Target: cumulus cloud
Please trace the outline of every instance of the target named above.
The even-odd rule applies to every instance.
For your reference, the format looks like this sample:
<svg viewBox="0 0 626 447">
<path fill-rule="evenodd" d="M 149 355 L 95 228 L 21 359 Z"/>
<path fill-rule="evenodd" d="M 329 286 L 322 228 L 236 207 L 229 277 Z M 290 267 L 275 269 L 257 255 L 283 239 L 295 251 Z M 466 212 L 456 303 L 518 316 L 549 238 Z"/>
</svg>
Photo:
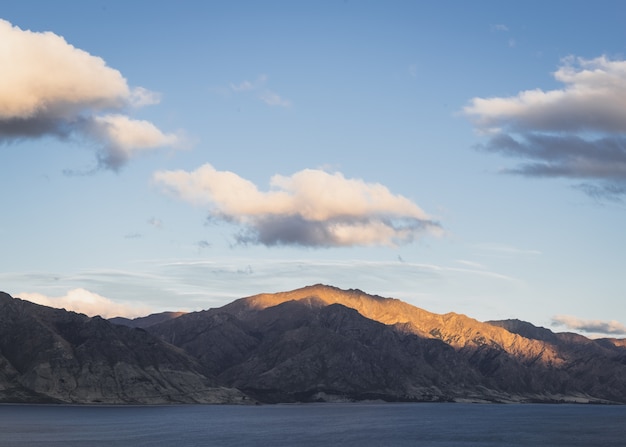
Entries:
<svg viewBox="0 0 626 447">
<path fill-rule="evenodd" d="M 261 75 L 254 81 L 250 81 L 246 80 L 239 83 L 238 84 L 230 83 L 230 88 L 234 93 L 250 92 L 254 92 L 259 100 L 270 106 L 289 107 L 293 104 L 289 99 L 284 98 L 277 93 L 265 87 L 268 79 L 267 75 Z"/>
<path fill-rule="evenodd" d="M 164 146 L 174 146 L 180 138 L 176 135 L 163 133 L 151 123 L 133 119 L 121 113 L 125 110 L 158 103 L 161 95 L 141 87 L 131 89 L 119 71 L 107 66 L 104 60 L 72 46 L 61 37 L 51 32 L 34 32 L 21 29 L 0 18 L 0 102 L 0 142 L 5 142 L 47 136 L 85 140 L 95 145 L 98 151 L 98 159 L 101 167 L 116 170 L 139 152 Z"/>
<path fill-rule="evenodd" d="M 626 61 L 613 60 L 604 56 L 593 59 L 566 57 L 553 77 L 564 85 L 561 89 L 545 91 L 538 89 L 523 91 L 511 97 L 475 98 L 463 110 L 470 118 L 478 130 L 487 135 L 489 141 L 479 147 L 488 151 L 501 153 L 526 161 L 507 172 L 536 177 L 561 177 L 581 179 L 586 182 L 582 189 L 596 194 L 617 195 L 624 194 L 626 187 L 626 110 L 623 106 L 626 102 Z"/>
<path fill-rule="evenodd" d="M 310 169 L 300 171 L 290 176 L 275 175 L 270 180 L 270 190 L 260 191 L 256 185 L 232 172 L 218 171 L 207 163 L 193 171 L 162 171 L 154 173 L 154 181 L 166 191 L 184 201 L 208 208 L 211 219 L 219 219 L 239 225 L 241 230 L 236 236 L 237 242 L 268 245 L 296 245 L 316 247 L 389 245 L 409 243 L 423 233 L 439 234 L 441 230 L 439 224 L 406 197 L 392 194 L 383 184 L 367 183 L 359 179 L 347 179 L 342 174 Z"/>
<path fill-rule="evenodd" d="M 612 335 L 626 335 L 626 326 L 614 320 L 607 321 L 597 320 L 586 320 L 567 315 L 557 315 L 552 318 L 552 324 L 559 326 L 564 326 L 569 329 L 574 330 L 578 330 L 589 333 Z"/>
<path fill-rule="evenodd" d="M 18 294 L 19 298 L 38 304 L 50 307 L 59 308 L 85 314 L 89 316 L 94 316 L 98 315 L 104 318 L 109 318 L 120 316 L 131 318 L 148 315 L 150 313 L 150 309 L 144 306 L 134 306 L 126 304 L 117 303 L 109 299 L 97 294 L 81 288 L 69 290 L 65 296 L 53 297 L 48 296 L 38 293 L 22 293 Z"/>
</svg>

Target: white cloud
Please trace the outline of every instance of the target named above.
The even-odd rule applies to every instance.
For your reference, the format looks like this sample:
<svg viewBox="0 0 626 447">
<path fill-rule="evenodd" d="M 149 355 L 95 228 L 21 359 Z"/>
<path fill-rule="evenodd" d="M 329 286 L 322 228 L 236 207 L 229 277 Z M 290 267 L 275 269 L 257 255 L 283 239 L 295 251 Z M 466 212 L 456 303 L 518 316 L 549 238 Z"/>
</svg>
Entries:
<svg viewBox="0 0 626 447">
<path fill-rule="evenodd" d="M 538 89 L 522 91 L 514 97 L 498 98 L 473 98 L 463 111 L 471 117 L 477 127 L 484 130 L 501 129 L 515 131 L 591 131 L 622 132 L 626 131 L 626 109 L 622 106 L 626 101 L 626 61 L 612 61 L 603 56 L 589 60 L 571 57 L 565 59 L 562 66 L 553 74 L 556 80 L 565 84 L 563 89 L 545 91 Z"/>
<path fill-rule="evenodd" d="M 119 168 L 138 153 L 164 146 L 175 147 L 180 138 L 174 134 L 165 134 L 150 122 L 142 120 L 134 120 L 124 115 L 112 114 L 94 117 L 89 126 L 89 132 L 104 143 L 100 156 L 100 161 L 106 166 L 115 169 Z"/>
<path fill-rule="evenodd" d="M 621 195 L 626 193 L 626 107 L 626 61 L 614 60 L 603 56 L 593 59 L 566 57 L 554 75 L 555 79 L 564 84 L 563 88 L 545 91 L 540 89 L 526 90 L 509 97 L 474 98 L 463 110 L 479 131 L 490 136 L 488 142 L 480 147 L 488 151 L 497 152 L 526 160 L 526 162 L 508 172 L 530 176 L 579 178 L 592 183 L 582 185 L 581 189 L 593 194 Z"/>
<path fill-rule="evenodd" d="M 410 242 L 423 233 L 437 234 L 441 232 L 439 225 L 415 204 L 401 195 L 393 195 L 383 184 L 367 183 L 359 179 L 347 179 L 341 174 L 309 169 L 298 172 L 290 176 L 275 175 L 270 180 L 270 189 L 265 192 L 259 190 L 253 183 L 227 171 L 218 171 L 208 163 L 192 172 L 182 171 L 161 171 L 154 174 L 154 181 L 170 193 L 182 200 L 201 206 L 208 207 L 212 216 L 241 225 L 243 231 L 237 237 L 239 242 L 272 245 L 289 244 L 311 246 L 394 245 Z"/>
<path fill-rule="evenodd" d="M 147 307 L 117 303 L 109 299 L 97 294 L 81 288 L 77 288 L 68 291 L 66 295 L 57 297 L 52 297 L 37 293 L 28 293 L 24 292 L 17 295 L 20 298 L 38 304 L 50 307 L 59 308 L 85 314 L 89 316 L 94 316 L 98 315 L 104 318 L 109 318 L 120 316 L 131 318 L 148 315 L 151 310 Z"/>
<path fill-rule="evenodd" d="M 72 46 L 55 33 L 25 31 L 4 20 L 0 20 L 0 103 L 0 140 L 8 141 L 46 136 L 73 137 L 95 141 L 104 155 L 99 158 L 105 168 L 116 169 L 137 153 L 136 149 L 152 149 L 162 146 L 172 146 L 179 138 L 170 134 L 164 134 L 151 123 L 133 120 L 126 116 L 110 112 L 156 104 L 160 101 L 160 95 L 141 87 L 130 89 L 126 80 L 119 71 L 107 66 L 104 60 Z"/>
<path fill-rule="evenodd" d="M 574 330 L 578 330 L 589 333 L 612 335 L 626 335 L 626 326 L 619 322 L 614 320 L 607 321 L 601 320 L 587 320 L 567 315 L 557 315 L 552 318 L 552 324 L 559 326 L 564 326 L 569 329 Z"/>
</svg>

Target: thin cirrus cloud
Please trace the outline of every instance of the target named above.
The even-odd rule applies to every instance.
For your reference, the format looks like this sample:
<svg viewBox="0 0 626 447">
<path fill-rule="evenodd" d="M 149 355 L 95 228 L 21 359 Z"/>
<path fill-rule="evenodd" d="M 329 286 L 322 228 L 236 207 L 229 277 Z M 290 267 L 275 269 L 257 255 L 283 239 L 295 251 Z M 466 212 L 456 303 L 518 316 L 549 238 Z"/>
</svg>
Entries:
<svg viewBox="0 0 626 447">
<path fill-rule="evenodd" d="M 208 208 L 211 218 L 233 223 L 240 226 L 241 231 L 235 236 L 238 243 L 262 244 L 267 246 L 288 245 L 315 247 L 338 247 L 383 245 L 392 246 L 408 243 L 425 233 L 438 234 L 442 232 L 439 224 L 406 197 L 393 194 L 383 185 L 345 178 L 341 173 L 330 173 L 320 170 L 306 169 L 289 176 L 275 175 L 270 180 L 270 190 L 260 191 L 256 185 L 232 172 L 216 170 L 213 166 L 206 164 L 193 171 L 158 171 L 153 176 L 155 183 L 174 196 L 184 201 Z"/>
<path fill-rule="evenodd" d="M 22 293 L 18 294 L 19 298 L 38 304 L 56 308 L 60 308 L 90 316 L 94 316 L 98 315 L 104 318 L 110 318 L 118 316 L 124 316 L 130 318 L 147 315 L 150 311 L 150 308 L 143 306 L 137 306 L 119 303 L 95 293 L 82 288 L 69 290 L 64 296 L 53 297 L 37 293 Z"/>
<path fill-rule="evenodd" d="M 120 72 L 106 65 L 105 61 L 71 45 L 62 37 L 50 32 L 34 32 L 21 29 L 4 20 L 0 20 L 0 101 L 0 143 L 48 136 L 85 140 L 95 145 L 99 167 L 117 171 L 132 158 L 143 152 L 166 146 L 175 147 L 180 141 L 180 136 L 165 133 L 149 122 L 130 118 L 123 112 L 158 103 L 161 99 L 158 94 L 141 87 L 131 89 Z"/>
<path fill-rule="evenodd" d="M 235 93 L 254 93 L 259 100 L 270 106 L 275 106 L 288 108 L 292 106 L 292 102 L 266 87 L 268 79 L 267 75 L 261 75 L 254 81 L 245 80 L 237 84 L 231 83 L 230 86 L 231 91 Z"/>
<path fill-rule="evenodd" d="M 569 329 L 592 333 L 612 335 L 626 335 L 626 326 L 617 321 L 590 320 L 586 320 L 567 315 L 557 315 L 552 318 L 552 324 L 559 326 L 564 326 Z"/>
<path fill-rule="evenodd" d="M 554 78 L 565 85 L 560 89 L 545 91 L 538 89 L 523 91 L 511 97 L 474 98 L 463 110 L 478 130 L 488 136 L 488 141 L 479 147 L 487 151 L 499 153 L 523 160 L 521 164 L 507 171 L 529 177 L 557 177 L 581 180 L 580 188 L 589 194 L 617 199 L 626 193 L 626 110 L 623 106 L 626 102 L 626 61 L 614 60 L 602 56 L 594 59 L 567 57 L 554 73 Z"/>
</svg>

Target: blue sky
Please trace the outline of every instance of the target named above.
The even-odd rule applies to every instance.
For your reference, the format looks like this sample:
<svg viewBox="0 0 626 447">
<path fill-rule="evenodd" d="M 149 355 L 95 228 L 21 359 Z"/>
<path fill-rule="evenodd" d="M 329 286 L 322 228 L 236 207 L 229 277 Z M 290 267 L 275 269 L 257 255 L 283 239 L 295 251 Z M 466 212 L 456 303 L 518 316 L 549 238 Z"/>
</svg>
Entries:
<svg viewBox="0 0 626 447">
<path fill-rule="evenodd" d="M 624 337 L 626 320 L 624 265 L 626 216 L 626 34 L 623 2 L 399 2 L 339 1 L 293 2 L 21 2 L 0 8 L 0 205 L 5 213 L 0 221 L 0 288 L 13 295 L 88 313 L 136 315 L 165 310 L 195 310 L 217 307 L 239 297 L 323 283 L 401 299 L 434 313 L 459 312 L 481 320 L 517 318 L 554 329 Z"/>
</svg>

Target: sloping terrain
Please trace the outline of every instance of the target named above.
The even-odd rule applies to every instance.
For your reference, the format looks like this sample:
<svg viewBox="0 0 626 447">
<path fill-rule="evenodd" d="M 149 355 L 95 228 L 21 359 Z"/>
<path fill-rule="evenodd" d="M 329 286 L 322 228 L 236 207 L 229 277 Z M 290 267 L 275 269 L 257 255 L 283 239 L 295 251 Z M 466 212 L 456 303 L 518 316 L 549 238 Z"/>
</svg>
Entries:
<svg viewBox="0 0 626 447">
<path fill-rule="evenodd" d="M 368 295 L 358 290 L 341 290 L 333 287 L 318 285 L 283 293 L 258 295 L 238 300 L 220 308 L 181 316 L 175 320 L 152 326 L 147 329 L 165 340 L 180 347 L 197 359 L 225 385 L 236 387 L 263 401 L 294 401 L 377 398 L 392 400 L 456 400 L 572 402 L 599 401 L 626 402 L 626 350 L 617 343 L 590 340 L 573 334 L 559 334 L 525 323 L 543 336 L 534 336 L 496 322 L 482 323 L 465 316 L 452 313 L 443 315 L 434 314 L 397 300 Z"/>
<path fill-rule="evenodd" d="M 397 401 L 564 402 L 626 403 L 626 340 L 613 339 L 592 340 L 576 334 L 557 333 L 517 320 L 482 322 L 454 313 L 437 315 L 395 299 L 372 296 L 358 290 L 343 290 L 318 284 L 289 292 L 244 297 L 220 308 L 185 314 L 163 313 L 133 320 L 119 319 L 108 320 L 41 306 L 0 294 L 0 402 L 147 403 L 196 402 L 207 403 L 349 401 L 375 399 Z"/>
<path fill-rule="evenodd" d="M 204 402 L 209 403 L 240 401 L 243 397 L 238 391 L 220 388 L 214 379 L 209 378 L 195 359 L 144 331 L 115 325 L 98 317 L 90 318 L 84 315 L 38 305 L 0 293 L 0 401 L 7 402 L 130 403 Z"/>
</svg>

